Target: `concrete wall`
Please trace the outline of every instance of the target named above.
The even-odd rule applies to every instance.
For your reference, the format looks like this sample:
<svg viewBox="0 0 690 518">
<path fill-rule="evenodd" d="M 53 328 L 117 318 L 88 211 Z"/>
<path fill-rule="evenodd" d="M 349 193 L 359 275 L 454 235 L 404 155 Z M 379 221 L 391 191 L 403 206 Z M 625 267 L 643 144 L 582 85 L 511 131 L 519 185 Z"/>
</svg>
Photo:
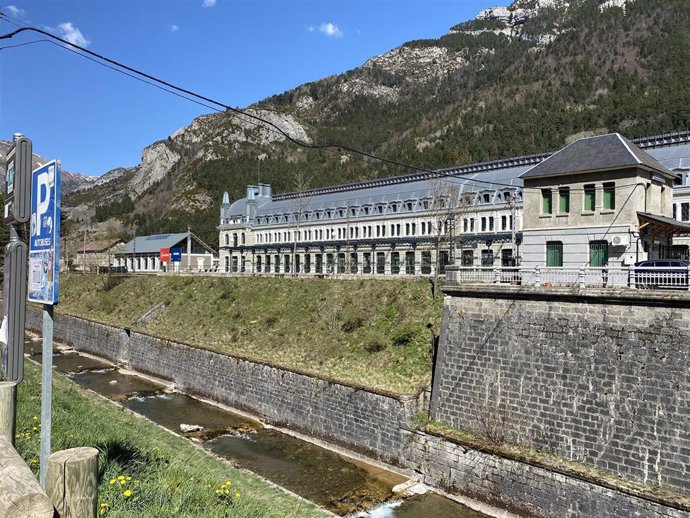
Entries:
<svg viewBox="0 0 690 518">
<path fill-rule="evenodd" d="M 258 363 L 251 362 L 195 347 L 60 314 L 55 318 L 54 339 L 69 343 L 76 348 L 117 361 L 134 369 L 173 381 L 183 390 L 205 396 L 263 417 L 266 422 L 303 432 L 392 464 L 415 471 L 429 485 L 524 516 L 551 518 L 651 517 L 690 518 L 690 513 L 523 463 L 480 452 L 437 437 L 414 431 L 409 421 L 423 406 L 420 399 L 379 394 Z M 27 314 L 27 327 L 36 330 L 41 329 L 41 312 L 30 307 Z"/>
<path fill-rule="evenodd" d="M 438 363 L 431 406 L 433 416 L 447 424 L 482 435 L 516 442 L 590 465 L 623 478 L 649 484 L 656 484 L 690 496 L 690 298 L 679 295 L 656 298 L 616 293 L 577 294 L 566 291 L 492 287 L 491 294 L 483 288 L 447 289 Z"/>
</svg>

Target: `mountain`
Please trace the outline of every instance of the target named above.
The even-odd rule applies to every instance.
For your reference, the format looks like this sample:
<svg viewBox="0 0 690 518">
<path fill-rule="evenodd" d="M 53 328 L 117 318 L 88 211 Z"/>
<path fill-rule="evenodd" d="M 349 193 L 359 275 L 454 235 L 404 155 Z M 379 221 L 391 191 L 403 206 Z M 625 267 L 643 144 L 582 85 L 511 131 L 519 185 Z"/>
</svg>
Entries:
<svg viewBox="0 0 690 518">
<path fill-rule="evenodd" d="M 96 180 L 96 178 L 76 173 L 71 173 L 62 169 L 62 195 L 68 194 L 81 186 L 87 186 Z M 12 141 L 0 140 L 0 192 L 5 195 L 5 185 L 6 165 L 5 160 L 8 153 L 12 146 Z M 44 158 L 37 154 L 33 153 L 32 160 L 32 169 L 39 167 L 47 162 Z"/>
<path fill-rule="evenodd" d="M 456 24 L 441 38 L 412 41 L 371 59 L 358 68 L 303 85 L 250 106 L 246 112 L 269 120 L 293 139 L 312 144 L 337 143 L 426 169 L 554 150 L 578 133 L 618 131 L 631 137 L 683 129 L 690 125 L 690 21 L 690 1 L 678 0 L 517 0 L 508 6 L 483 10 L 475 19 Z M 221 193 L 227 189 L 233 198 L 242 197 L 247 183 L 270 182 L 278 192 L 408 173 L 414 171 L 332 148 L 311 150 L 296 145 L 279 132 L 248 117 L 226 112 L 198 117 L 189 126 L 144 149 L 140 166 L 111 171 L 89 186 L 74 191 L 65 201 L 73 221 L 98 223 L 116 217 L 129 228 L 136 222 L 138 234 L 185 229 L 188 225 L 210 243 L 217 243 L 217 216 Z"/>
</svg>

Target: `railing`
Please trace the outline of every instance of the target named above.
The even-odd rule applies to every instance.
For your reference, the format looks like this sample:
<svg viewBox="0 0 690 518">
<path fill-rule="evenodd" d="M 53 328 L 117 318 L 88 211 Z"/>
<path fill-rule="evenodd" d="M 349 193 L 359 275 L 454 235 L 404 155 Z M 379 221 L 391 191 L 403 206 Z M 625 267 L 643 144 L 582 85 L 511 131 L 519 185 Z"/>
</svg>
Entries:
<svg viewBox="0 0 690 518">
<path fill-rule="evenodd" d="M 601 267 L 559 268 L 538 266 L 534 268 L 512 267 L 450 267 L 447 275 L 450 283 L 465 284 L 505 284 L 541 287 L 603 288 L 617 288 L 626 287 L 636 289 L 679 289 L 690 290 L 690 267 Z"/>
</svg>

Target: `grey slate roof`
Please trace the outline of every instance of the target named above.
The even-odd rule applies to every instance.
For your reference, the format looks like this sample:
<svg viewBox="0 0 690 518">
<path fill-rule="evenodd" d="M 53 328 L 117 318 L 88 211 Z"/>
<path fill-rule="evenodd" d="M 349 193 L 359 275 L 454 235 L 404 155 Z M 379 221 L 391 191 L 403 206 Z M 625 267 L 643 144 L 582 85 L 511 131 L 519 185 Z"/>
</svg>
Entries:
<svg viewBox="0 0 690 518">
<path fill-rule="evenodd" d="M 383 203 L 395 200 L 416 199 L 432 196 L 440 181 L 457 183 L 461 192 L 479 192 L 506 189 L 505 184 L 522 189 L 524 173 L 536 169 L 535 164 L 543 164 L 545 160 L 558 154 L 543 154 L 467 165 L 436 171 L 442 180 L 430 180 L 428 175 L 421 173 L 317 189 L 307 192 L 302 198 L 302 211 L 333 209 L 350 206 Z M 648 152 L 641 150 L 625 138 L 619 137 L 613 142 L 623 153 L 624 160 L 634 163 L 654 164 L 656 170 L 660 167 L 664 174 L 673 174 L 667 169 L 681 169 L 690 168 L 690 135 L 686 132 L 660 135 L 635 140 Z M 300 201 L 298 193 L 286 193 L 267 198 L 257 198 L 257 217 L 294 213 L 299 210 Z M 223 217 L 246 216 L 247 198 L 241 198 L 222 209 Z M 617 137 L 616 133 L 602 137 Z"/>
<path fill-rule="evenodd" d="M 618 133 L 604 135 L 580 139 L 555 153 L 545 160 L 522 174 L 521 178 L 534 178 L 558 176 L 576 173 L 621 169 L 629 167 L 643 167 L 672 177 L 676 175 L 647 153 Z"/>
<path fill-rule="evenodd" d="M 148 253 L 159 253 L 161 248 L 173 248 L 178 244 L 186 240 L 190 232 L 167 234 L 144 236 L 138 236 L 133 240 L 128 241 L 123 248 L 117 254 Z"/>
</svg>

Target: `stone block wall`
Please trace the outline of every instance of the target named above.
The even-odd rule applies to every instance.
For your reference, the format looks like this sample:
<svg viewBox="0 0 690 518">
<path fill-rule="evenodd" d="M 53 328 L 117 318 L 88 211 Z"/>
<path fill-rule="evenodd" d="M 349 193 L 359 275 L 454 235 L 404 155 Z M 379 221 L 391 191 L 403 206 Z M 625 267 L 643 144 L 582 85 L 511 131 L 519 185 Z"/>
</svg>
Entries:
<svg viewBox="0 0 690 518">
<path fill-rule="evenodd" d="M 195 346 L 167 340 L 66 315 L 55 314 L 54 339 L 65 342 L 80 350 L 107 358 L 134 370 L 174 382 L 182 391 L 211 399 L 259 416 L 267 423 L 299 431 L 395 465 L 404 465 L 402 454 L 405 438 L 403 431 L 408 428 L 411 417 L 422 409 L 422 398 L 380 394 L 259 363 L 251 362 Z M 29 307 L 27 328 L 41 330 L 41 311 Z"/>
<path fill-rule="evenodd" d="M 657 484 L 686 495 L 690 494 L 690 299 L 675 297 L 662 298 L 618 296 L 509 288 L 492 290 L 451 287 L 447 291 L 431 407 L 433 417 L 447 424 L 490 438 L 520 443 L 596 467 L 629 480 Z"/>
<path fill-rule="evenodd" d="M 520 462 L 471 449 L 438 437 L 418 432 L 409 432 L 408 457 L 411 467 L 424 475 L 424 482 L 431 486 L 440 488 L 452 494 L 460 494 L 500 509 L 504 509 L 523 517 L 581 518 L 651 518 L 688 518 L 690 514 L 684 510 L 671 508 L 657 502 L 623 493 L 615 489 L 602 486 Z"/>
</svg>

